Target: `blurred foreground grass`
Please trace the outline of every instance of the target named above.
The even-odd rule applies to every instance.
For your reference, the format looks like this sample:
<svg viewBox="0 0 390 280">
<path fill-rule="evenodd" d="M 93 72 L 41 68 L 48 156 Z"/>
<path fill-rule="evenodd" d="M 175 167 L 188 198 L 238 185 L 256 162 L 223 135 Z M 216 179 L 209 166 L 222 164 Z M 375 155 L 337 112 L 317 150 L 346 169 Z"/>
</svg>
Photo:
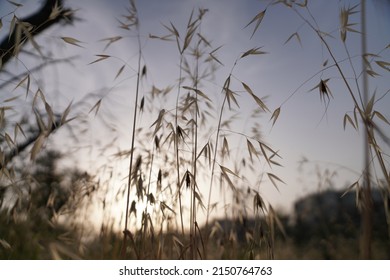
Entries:
<svg viewBox="0 0 390 280">
<path fill-rule="evenodd" d="M 271 257 L 279 259 L 359 259 L 360 214 L 354 203 L 354 193 L 350 193 L 340 199 L 341 192 L 329 190 L 303 197 L 295 203 L 295 211 L 290 215 L 277 214 L 280 224 L 271 229 L 272 224 L 266 222 L 266 217 L 256 219 L 249 217 L 242 217 L 234 220 L 226 219 L 214 220 L 209 233 L 209 259 L 267 259 Z M 82 236 L 79 228 L 53 223 L 39 215 L 37 211 L 14 218 L 5 211 L 1 211 L 0 216 L 0 259 L 116 259 L 120 257 L 120 251 L 122 243 L 122 233 L 114 231 L 112 227 L 102 225 L 100 233 L 92 233 Z M 180 237 L 180 231 L 164 232 L 157 231 L 148 233 L 145 241 L 141 242 L 142 234 L 138 232 L 132 232 L 133 244 L 127 254 L 128 258 L 157 259 L 181 259 L 186 258 L 186 243 L 190 241 Z M 385 220 L 383 204 L 379 191 L 374 190 L 374 202 L 372 256 L 376 259 L 390 259 L 390 241 Z M 201 236 L 205 237 L 206 233 L 203 228 Z M 269 236 L 273 231 L 275 236 Z"/>
</svg>

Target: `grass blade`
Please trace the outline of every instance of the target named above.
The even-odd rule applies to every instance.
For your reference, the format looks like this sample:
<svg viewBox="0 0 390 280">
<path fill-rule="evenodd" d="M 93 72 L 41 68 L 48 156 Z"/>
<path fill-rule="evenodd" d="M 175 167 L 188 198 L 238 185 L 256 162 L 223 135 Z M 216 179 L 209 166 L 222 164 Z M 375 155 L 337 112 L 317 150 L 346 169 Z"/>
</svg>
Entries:
<svg viewBox="0 0 390 280">
<path fill-rule="evenodd" d="M 276 109 L 275 110 L 272 115 L 270 119 L 271 121 L 273 118 L 273 122 L 272 125 L 273 127 L 280 114 L 281 109 L 280 107 Z"/>
<path fill-rule="evenodd" d="M 98 57 L 99 57 L 99 58 L 95 60 L 88 64 L 89 65 L 99 62 L 108 58 L 112 56 L 107 55 L 103 55 L 101 54 L 99 55 L 94 55 Z"/>
<path fill-rule="evenodd" d="M 83 43 L 82 42 L 74 38 L 70 37 L 61 37 L 61 39 L 65 42 L 69 44 L 83 48 L 79 43 Z"/>
<path fill-rule="evenodd" d="M 279 191 L 279 190 L 276 183 L 277 181 L 282 183 L 285 184 L 285 182 L 275 175 L 271 173 L 267 173 L 267 175 L 270 180 L 276 189 Z"/>
<path fill-rule="evenodd" d="M 250 38 L 252 38 L 256 32 L 262 21 L 264 17 L 266 10 L 266 9 L 263 11 L 262 11 L 255 16 L 244 28 L 248 27 L 250 25 L 256 21 L 256 24 L 252 34 Z"/>
</svg>

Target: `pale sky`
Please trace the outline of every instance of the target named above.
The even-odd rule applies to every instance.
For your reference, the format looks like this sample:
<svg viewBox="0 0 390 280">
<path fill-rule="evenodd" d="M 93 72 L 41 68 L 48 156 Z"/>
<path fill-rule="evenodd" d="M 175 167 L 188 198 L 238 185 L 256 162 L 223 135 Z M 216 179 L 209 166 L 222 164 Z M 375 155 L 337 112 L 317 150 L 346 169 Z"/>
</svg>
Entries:
<svg viewBox="0 0 390 280">
<path fill-rule="evenodd" d="M 164 42 L 149 38 L 149 34 L 161 36 L 168 34 L 162 24 L 174 25 L 183 36 L 192 9 L 204 8 L 209 9 L 202 23 L 202 32 L 215 48 L 222 46 L 216 54 L 218 58 L 224 65 L 219 68 L 214 81 L 204 83 L 203 91 L 212 97 L 218 110 L 222 102 L 220 89 L 233 65 L 235 59 L 251 48 L 260 47 L 268 54 L 242 59 L 234 71 L 235 77 L 249 85 L 258 97 L 268 96 L 266 103 L 271 112 L 282 105 L 280 115 L 274 127 L 270 120 L 271 114 L 264 115 L 260 120 L 264 141 L 280 153 L 282 168 L 275 168 L 271 170 L 287 184 L 279 186 L 279 193 L 267 179 L 261 189 L 262 197 L 278 209 L 288 210 L 296 199 L 308 193 L 318 190 L 319 181 L 315 172 L 317 165 L 322 173 L 327 169 L 339 173 L 334 179 L 334 188 L 341 188 L 357 180 L 362 166 L 362 133 L 354 131 L 349 125 L 344 132 L 343 125 L 344 114 L 353 110 L 351 99 L 333 67 L 307 81 L 311 77 L 322 69 L 322 65 L 327 58 L 331 65 L 331 59 L 312 30 L 290 9 L 282 5 L 269 6 L 260 27 L 251 39 L 254 25 L 244 28 L 256 14 L 264 10 L 269 1 L 201 0 L 136 1 L 139 14 L 143 59 L 148 69 L 148 75 L 142 86 L 142 94 L 146 94 L 153 84 L 160 89 L 175 84 L 178 76 L 179 57 L 175 42 Z M 116 139 L 115 145 L 123 149 L 130 149 L 134 96 L 129 96 L 129 91 L 135 87 L 134 71 L 127 66 L 118 78 L 114 79 L 125 60 L 134 70 L 137 66 L 137 43 L 133 33 L 128 33 L 118 28 L 118 21 L 128 5 L 128 1 L 78 1 L 70 0 L 65 2 L 68 7 L 79 9 L 77 15 L 82 20 L 66 28 L 54 27 L 37 38 L 45 51 L 51 50 L 56 58 L 79 56 L 71 65 L 60 64 L 36 73 L 37 83 L 46 92 L 48 100 L 63 110 L 72 100 L 75 107 L 73 113 L 87 113 L 100 98 L 105 94 L 97 118 L 91 113 L 88 118 L 88 123 L 76 124 L 76 134 L 87 127 L 89 131 L 80 137 L 80 143 L 65 141 L 64 146 L 87 147 L 74 154 L 77 162 L 93 173 L 96 166 L 112 163 L 106 155 L 98 156 L 102 147 Z M 322 31 L 331 33 L 334 38 L 327 38 L 338 60 L 347 58 L 339 36 L 339 8 L 360 2 L 359 1 L 327 1 L 308 1 L 310 10 Z M 367 1 L 368 40 L 368 52 L 376 54 L 390 44 L 390 4 L 384 1 Z M 376 89 L 377 98 L 389 91 L 389 71 L 380 68 L 373 62 L 374 70 L 382 76 L 369 79 L 370 94 Z M 243 87 L 234 86 L 240 96 L 240 119 L 233 128 L 241 132 L 247 115 L 257 105 L 245 94 Z M 355 33 L 347 33 L 347 45 L 358 73 L 361 66 L 360 55 L 360 36 Z M 330 78 L 329 87 L 334 97 L 327 108 L 320 100 L 318 89 L 308 92 L 322 79 Z M 374 106 L 390 121 L 390 95 L 386 95 Z M 156 118 L 158 110 L 164 108 L 165 104 L 155 104 L 157 110 L 151 117 L 144 112 L 141 123 L 149 127 Z M 127 37 L 113 44 L 104 52 L 105 43 L 98 40 L 119 35 Z M 60 37 L 72 37 L 81 41 L 82 48 L 63 43 Z M 121 59 L 114 58 L 94 64 L 87 65 L 96 59 L 95 55 L 104 53 Z M 4 1 L 0 1 L 0 16 L 4 16 L 13 7 Z M 354 77 L 346 60 L 341 65 L 349 78 Z M 390 61 L 390 47 L 381 54 L 380 61 Z M 5 36 L 10 19 L 5 17 L 0 35 Z M 302 156 L 310 160 L 302 171 L 298 169 Z M 298 32 L 302 45 L 293 37 L 286 45 L 284 43 L 294 32 Z M 115 131 L 103 126 L 99 115 L 103 116 L 108 125 L 115 125 Z M 351 16 L 351 22 L 360 22 L 360 13 Z M 36 61 L 26 58 L 26 67 L 32 67 Z M 115 162 L 114 166 L 128 166 L 127 158 L 123 164 Z M 17 71 L 23 71 L 21 64 L 14 66 Z M 247 152 L 246 143 L 242 141 L 243 151 Z M 300 89 L 289 99 L 287 98 L 302 85 Z M 389 145 L 383 145 L 384 150 L 389 152 Z M 352 27 L 360 31 L 360 24 Z M 59 135 L 56 143 L 63 143 Z M 175 99 L 176 88 L 170 100 Z M 354 80 L 350 80 L 355 90 Z M 5 78 L 0 75 L 1 83 Z M 310 14 L 303 14 L 310 19 Z"/>
</svg>

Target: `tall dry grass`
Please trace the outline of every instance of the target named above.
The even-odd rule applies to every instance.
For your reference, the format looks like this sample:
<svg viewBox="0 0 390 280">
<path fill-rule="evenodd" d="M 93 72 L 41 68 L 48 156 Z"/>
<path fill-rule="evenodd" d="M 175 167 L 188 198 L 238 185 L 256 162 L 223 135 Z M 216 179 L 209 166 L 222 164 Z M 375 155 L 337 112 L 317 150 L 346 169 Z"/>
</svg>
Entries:
<svg viewBox="0 0 390 280">
<path fill-rule="evenodd" d="M 309 27 L 323 46 L 328 58 L 312 76 L 304 82 L 276 109 L 270 110 L 264 97 L 236 70 L 240 63 L 251 59 L 260 61 L 267 53 L 266 48 L 254 46 L 240 51 L 231 65 L 226 65 L 220 58 L 223 47 L 213 43 L 208 37 L 204 20 L 208 15 L 208 9 L 195 9 L 189 14 L 186 26 L 179 26 L 171 22 L 162 24 L 162 35 L 141 34 L 142 19 L 139 15 L 135 1 L 131 0 L 119 24 L 126 37 L 136 40 L 137 50 L 132 54 L 136 59 L 134 65 L 129 57 L 117 57 L 109 53 L 110 46 L 129 43 L 121 36 L 103 38 L 104 48 L 89 64 L 91 69 L 102 63 L 121 63 L 113 75 L 116 81 L 120 78 L 131 82 L 127 90 L 131 103 L 126 105 L 133 117 L 126 127 L 132 136 L 125 149 L 114 143 L 108 143 L 107 150 L 116 149 L 112 162 L 128 161 L 125 185 L 113 186 L 113 168 L 110 161 L 100 171 L 106 175 L 96 182 L 82 181 L 79 209 L 73 211 L 74 227 L 78 235 L 73 244 L 76 248 L 68 249 L 62 244 L 50 247 L 54 258 L 83 256 L 83 246 L 92 240 L 88 227 L 81 227 L 79 223 L 90 219 L 97 206 L 104 214 L 99 229 L 99 248 L 91 253 L 94 257 L 150 259 L 274 258 L 280 235 L 287 236 L 285 226 L 274 209 L 263 196 L 260 185 L 267 181 L 277 189 L 284 183 L 276 168 L 281 166 L 279 152 L 263 138 L 261 121 L 268 120 L 275 126 L 287 102 L 301 89 L 316 80 L 310 91 L 317 91 L 326 108 L 333 101 L 332 86 L 333 77 L 327 77 L 327 70 L 336 70 L 351 101 L 351 112 L 346 113 L 343 120 L 345 130 L 348 124 L 358 131 L 363 130 L 367 136 L 368 166 L 348 189 L 357 191 L 357 204 L 363 215 L 362 258 L 370 258 L 370 184 L 378 185 L 382 190 L 388 225 L 390 225 L 389 199 L 390 195 L 389 171 L 384 147 L 389 144 L 386 132 L 379 123 L 390 125 L 384 114 L 374 108 L 388 92 L 379 97 L 373 94 L 366 101 L 359 81 L 366 73 L 374 78 L 379 70 L 388 71 L 389 63 L 379 57 L 389 46 L 375 54 L 363 52 L 363 68 L 359 71 L 352 62 L 356 57 L 349 53 L 347 36 L 356 31 L 352 20 L 357 12 L 357 7 L 341 7 L 340 14 L 339 38 L 345 50 L 345 57 L 338 58 L 329 41 L 333 33 L 322 31 L 307 1 L 269 1 L 248 23 L 245 28 L 252 28 L 250 39 L 255 36 L 274 5 L 283 5 L 298 16 L 305 25 Z M 15 169 L 14 162 L 21 158 L 18 153 L 26 150 L 33 163 L 48 146 L 55 132 L 79 120 L 74 126 L 84 126 L 91 115 L 105 122 L 105 113 L 100 109 L 109 97 L 107 92 L 98 96 L 90 94 L 83 104 L 68 103 L 64 108 L 55 108 L 45 92 L 38 87 L 38 80 L 34 74 L 41 66 L 12 76 L 4 83 L 13 85 L 15 90 L 25 93 L 24 106 L 29 106 L 35 121 L 16 121 L 10 112 L 19 97 L 11 97 L 3 100 L 0 109 L 1 137 L 1 179 L 0 207 L 6 198 L 5 192 L 28 178 Z M 146 43 L 169 44 L 176 52 L 177 75 L 174 82 L 161 88 L 151 82 L 145 47 Z M 44 58 L 43 50 L 33 36 L 32 27 L 13 16 L 10 23 L 10 34 L 16 32 L 15 43 L 11 51 L 16 60 L 23 62 L 20 55 L 26 42 L 30 42 L 33 52 Z M 245 121 L 247 127 L 236 126 L 245 109 L 240 105 L 249 101 L 257 106 Z M 84 47 L 84 43 L 73 37 L 63 36 L 58 38 L 63 44 L 77 48 Z M 237 221 L 230 226 L 213 219 L 218 212 L 223 212 L 225 219 Z M 299 28 L 285 42 L 295 39 L 300 43 Z M 0 238 L 2 248 L 12 246 L 8 240 Z M 51 16 L 55 17 L 62 10 L 54 5 Z M 116 204 L 121 204 L 121 214 L 112 211 Z M 29 139 L 21 150 L 21 135 Z M 43 67 L 63 61 L 51 59 Z M 223 79 L 217 74 L 227 69 L 227 74 Z M 70 117 L 77 107 L 81 113 Z M 121 226 L 121 235 L 115 225 L 119 222 Z M 340 65 L 349 66 L 348 73 Z M 12 15 L 23 6 L 16 6 Z M 47 222 L 52 223 L 54 217 L 48 217 Z M 19 191 L 23 197 L 26 191 Z"/>
<path fill-rule="evenodd" d="M 187 25 L 183 28 L 171 24 L 162 24 L 167 34 L 163 35 L 150 35 L 148 40 L 172 41 L 177 49 L 178 63 L 177 83 L 163 91 L 153 85 L 149 95 L 145 94 L 139 102 L 140 80 L 147 75 L 147 65 L 143 65 L 142 36 L 139 32 L 139 26 L 142 22 L 138 17 L 136 4 L 132 1 L 120 27 L 135 35 L 138 41 L 138 63 L 135 68 L 136 80 L 132 133 L 130 149 L 117 154 L 129 156 L 130 162 L 126 195 L 122 257 L 131 256 L 138 258 L 166 258 L 165 244 L 173 244 L 177 258 L 208 259 L 209 255 L 209 242 L 213 227 L 211 218 L 218 207 L 232 208 L 227 217 L 243 220 L 252 211 L 244 207 L 249 195 L 253 197 L 255 212 L 265 214 L 269 209 L 262 199 L 257 186 L 246 187 L 249 182 L 244 176 L 247 169 L 255 169 L 257 165 L 265 167 L 259 160 L 263 157 L 269 166 L 280 165 L 275 159 L 280 155 L 262 139 L 258 122 L 254 122 L 253 127 L 247 129 L 255 134 L 249 135 L 246 130 L 237 132 L 231 129 L 231 124 L 240 109 L 237 91 L 243 91 L 246 95 L 241 98 L 254 100 L 258 107 L 253 113 L 252 121 L 269 112 L 264 100 L 256 95 L 250 86 L 235 75 L 234 70 L 240 61 L 250 56 L 260 56 L 266 53 L 262 49 L 256 47 L 242 52 L 235 61 L 227 78 L 220 87 L 222 99 L 222 103 L 217 109 L 214 105 L 216 96 L 203 90 L 211 82 L 218 85 L 218 81 L 211 80 L 212 76 L 223 64 L 218 58 L 219 47 L 213 48 L 210 42 L 202 32 L 202 20 L 208 14 L 206 9 L 194 10 L 189 16 Z M 235 149 L 240 150 L 244 148 L 246 152 L 235 165 L 229 157 L 231 138 L 241 138 L 244 145 Z M 137 118 L 146 114 L 157 116 L 148 127 L 137 127 Z M 216 189 L 234 204 L 212 203 L 212 198 Z M 174 103 L 160 103 L 157 110 L 154 105 L 161 96 L 168 98 L 175 89 L 176 95 Z M 283 182 L 278 176 L 270 172 L 264 172 L 265 176 L 277 187 L 278 183 Z M 132 227 L 128 226 L 131 216 L 141 215 L 141 223 Z M 93 64 L 112 58 L 106 54 L 99 54 Z M 205 230 L 201 229 L 198 219 L 199 215 L 205 215 Z M 171 240 L 166 240 L 164 229 L 172 232 Z M 207 190 L 203 186 L 205 180 L 209 181 Z M 121 75 L 124 68 L 120 68 L 117 75 Z M 150 143 L 143 139 L 154 139 Z"/>
</svg>

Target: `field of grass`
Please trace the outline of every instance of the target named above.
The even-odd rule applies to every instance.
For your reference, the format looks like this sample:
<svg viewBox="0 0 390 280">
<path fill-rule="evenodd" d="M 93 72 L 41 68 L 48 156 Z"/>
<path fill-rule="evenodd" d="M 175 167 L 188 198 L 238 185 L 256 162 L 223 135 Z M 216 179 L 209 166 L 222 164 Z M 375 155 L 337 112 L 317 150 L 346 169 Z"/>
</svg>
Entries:
<svg viewBox="0 0 390 280">
<path fill-rule="evenodd" d="M 77 11 L 64 8 L 62 1 L 52 2 L 44 20 L 36 26 L 17 17 L 23 6 L 13 2 L 14 10 L 8 14 L 0 14 L 0 20 L 9 23 L 8 35 L 3 39 L 0 64 L 1 88 L 8 94 L 1 98 L 0 117 L 0 259 L 359 259 L 388 259 L 390 250 L 390 176 L 387 151 L 389 146 L 387 112 L 380 112 L 377 108 L 390 91 L 369 95 L 366 83 L 369 76 L 373 82 L 378 75 L 388 76 L 390 63 L 380 57 L 388 53 L 389 45 L 374 54 L 365 50 L 364 0 L 360 6 L 342 5 L 339 12 L 340 23 L 336 32 L 323 32 L 311 10 L 309 1 L 268 1 L 245 26 L 252 39 L 261 28 L 262 22 L 274 5 L 281 5 L 295 14 L 321 45 L 324 60 L 317 71 L 273 109 L 267 103 L 272 96 L 260 96 L 240 70 L 241 65 L 256 64 L 268 51 L 262 46 L 243 47 L 229 66 L 221 58 L 222 46 L 216 45 L 207 35 L 204 19 L 208 16 L 209 9 L 193 8 L 184 26 L 163 22 L 160 30 L 142 34 L 142 21 L 135 1 L 131 0 L 118 21 L 121 35 L 101 39 L 104 49 L 99 53 L 90 51 L 94 58 L 87 63 L 91 72 L 105 63 L 117 68 L 112 74 L 116 85 L 99 93 L 91 93 L 77 103 L 72 101 L 58 104 L 40 86 L 36 73 L 51 64 L 72 63 L 72 59 L 54 59 L 38 39 L 42 28 L 61 21 L 77 23 Z M 365 168 L 354 181 L 341 192 L 324 190 L 296 201 L 294 213 L 287 215 L 279 212 L 265 199 L 262 186 L 265 182 L 277 190 L 288 187 L 283 179 L 283 153 L 264 137 L 263 122 L 276 126 L 284 108 L 300 89 L 315 82 L 316 86 L 308 89 L 318 95 L 326 110 L 333 100 L 333 79 L 342 85 L 351 107 L 340 122 L 346 128 L 352 128 L 365 137 L 365 148 L 358 152 L 365 160 Z M 151 83 L 150 75 L 158 75 L 149 69 L 144 42 L 169 46 L 176 57 L 177 73 L 174 83 L 163 87 Z M 346 35 L 359 32 L 355 26 L 356 14 L 361 15 L 363 56 L 351 56 Z M 125 127 L 130 136 L 119 145 L 121 133 L 116 134 L 117 123 L 110 123 L 110 116 L 124 108 L 131 113 Z M 87 170 L 76 165 L 78 160 L 86 154 L 91 157 L 97 150 L 105 160 L 99 169 Z M 135 50 L 130 59 L 115 56 L 107 50 L 126 41 L 129 37 Z M 113 141 L 95 151 L 93 143 L 79 143 L 94 134 L 110 139 L 115 134 Z M 84 49 L 84 42 L 71 36 L 61 36 L 61 46 Z M 127 96 L 110 106 L 116 89 L 129 80 L 131 84 L 123 88 Z M 344 49 L 345 57 L 338 59 L 332 39 L 337 41 Z M 299 28 L 286 41 L 296 40 L 302 45 Z M 362 60 L 363 70 L 355 66 L 357 58 Z M 330 68 L 337 77 L 327 76 Z M 15 69 L 15 61 L 23 66 Z M 31 56 L 36 66 L 30 66 Z M 121 163 L 119 172 L 116 163 Z"/>
</svg>

